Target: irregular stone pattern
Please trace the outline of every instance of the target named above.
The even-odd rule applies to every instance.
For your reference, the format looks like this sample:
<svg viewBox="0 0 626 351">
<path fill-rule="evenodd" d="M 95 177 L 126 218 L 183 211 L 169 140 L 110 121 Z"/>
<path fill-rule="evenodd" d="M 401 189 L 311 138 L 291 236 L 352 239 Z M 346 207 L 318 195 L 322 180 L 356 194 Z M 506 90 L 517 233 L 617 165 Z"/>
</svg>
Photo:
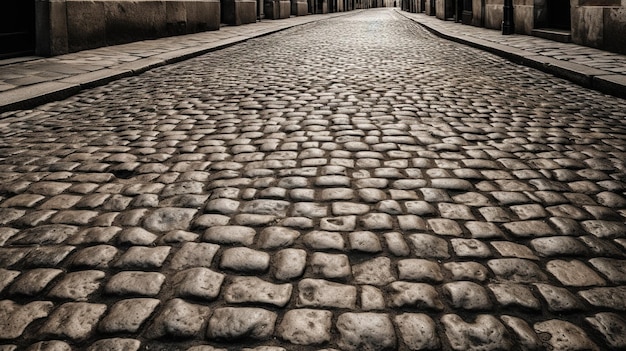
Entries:
<svg viewBox="0 0 626 351">
<path fill-rule="evenodd" d="M 370 9 L 293 28 L 85 91 L 64 101 L 0 114 L 0 350 L 340 350 L 616 350 L 626 348 L 626 103 L 473 49 L 440 39 L 390 9 Z M 275 22 L 265 21 L 245 28 L 269 28 Z M 517 45 L 530 45 L 519 35 Z"/>
</svg>

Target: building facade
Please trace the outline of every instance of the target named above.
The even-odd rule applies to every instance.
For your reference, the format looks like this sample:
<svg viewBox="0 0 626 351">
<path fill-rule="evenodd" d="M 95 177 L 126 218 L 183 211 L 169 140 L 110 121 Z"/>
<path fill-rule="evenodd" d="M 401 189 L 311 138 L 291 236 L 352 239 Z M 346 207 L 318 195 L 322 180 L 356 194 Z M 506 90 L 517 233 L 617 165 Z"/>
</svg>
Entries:
<svg viewBox="0 0 626 351">
<path fill-rule="evenodd" d="M 626 0 L 511 0 L 512 5 L 513 31 L 518 34 L 539 36 L 555 40 L 569 42 L 614 52 L 626 54 Z M 413 12 L 423 12 L 443 20 L 453 20 L 465 24 L 500 30 L 502 29 L 504 16 L 505 0 L 402 0 L 402 10 Z"/>
<path fill-rule="evenodd" d="M 375 7 L 377 1 L 382 3 L 383 0 L 1 0 L 0 5 L 0 59 L 30 55 L 51 56 L 88 49 L 168 36 L 187 34 L 204 31 L 217 30 L 224 25 L 243 25 L 265 19 L 279 19 L 302 15 L 346 11 L 361 8 Z"/>
</svg>

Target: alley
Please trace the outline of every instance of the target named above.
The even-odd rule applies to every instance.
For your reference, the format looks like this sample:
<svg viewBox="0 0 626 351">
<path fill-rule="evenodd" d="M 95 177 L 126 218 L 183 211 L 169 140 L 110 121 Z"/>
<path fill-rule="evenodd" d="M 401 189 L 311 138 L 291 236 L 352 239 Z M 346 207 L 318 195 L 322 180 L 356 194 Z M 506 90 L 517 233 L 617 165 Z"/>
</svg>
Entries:
<svg viewBox="0 0 626 351">
<path fill-rule="evenodd" d="M 79 93 L 74 97 L 28 110 L 5 113 L 0 128 L 0 350 L 258 350 L 616 350 L 626 348 L 626 100 L 602 94 L 472 48 L 438 38 L 391 9 L 373 9 L 296 27 Z"/>
</svg>

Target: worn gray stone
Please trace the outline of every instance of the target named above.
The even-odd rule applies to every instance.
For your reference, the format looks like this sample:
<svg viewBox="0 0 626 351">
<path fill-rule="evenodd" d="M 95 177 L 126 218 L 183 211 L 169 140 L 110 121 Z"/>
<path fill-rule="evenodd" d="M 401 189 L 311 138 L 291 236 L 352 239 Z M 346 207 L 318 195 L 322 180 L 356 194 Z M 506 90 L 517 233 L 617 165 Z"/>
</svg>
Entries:
<svg viewBox="0 0 626 351">
<path fill-rule="evenodd" d="M 199 243 L 187 242 L 173 256 L 170 263 L 170 268 L 177 270 L 195 267 L 210 267 L 214 257 L 221 246 L 208 243 Z"/>
<path fill-rule="evenodd" d="M 254 339 L 264 340 L 269 338 L 273 334 L 277 315 L 273 312 L 264 309 L 244 307 L 240 308 L 226 307 L 216 309 L 210 319 L 208 325 L 207 334 L 209 338 L 214 339 L 232 340 L 247 337 Z"/>
<path fill-rule="evenodd" d="M 573 350 L 585 350 L 596 351 L 600 350 L 597 345 L 593 342 L 581 328 L 567 321 L 553 319 L 533 324 L 535 331 L 540 335 L 548 335 L 547 342 L 552 350 L 558 351 Z"/>
<path fill-rule="evenodd" d="M 134 299 L 127 299 L 116 302 L 110 309 L 108 313 L 100 322 L 98 328 L 102 333 L 114 333 L 125 332 L 132 333 L 137 332 L 146 320 L 151 316 L 153 312 L 160 303 L 160 300 L 148 298 L 138 298 Z"/>
<path fill-rule="evenodd" d="M 379 350 L 394 349 L 397 344 L 396 337 L 392 322 L 387 314 L 371 313 L 344 313 L 338 317 L 336 326 L 340 334 L 340 338 L 338 342 L 339 347 L 343 350 Z"/>
<path fill-rule="evenodd" d="M 224 299 L 229 303 L 259 303 L 273 305 L 280 307 L 284 307 L 289 301 L 291 296 L 292 288 L 292 284 L 283 284 L 277 285 L 263 280 L 257 277 L 234 277 L 231 282 L 224 290 Z"/>
<path fill-rule="evenodd" d="M 282 321 L 276 331 L 281 338 L 288 341 L 293 344 L 302 345 L 316 345 L 331 341 L 332 312 L 325 310 L 303 309 L 294 309 L 286 312 Z"/>
<path fill-rule="evenodd" d="M 473 323 L 464 321 L 460 316 L 453 314 L 447 314 L 441 317 L 441 322 L 444 326 L 446 335 L 453 350 L 483 350 L 487 351 L 492 350 L 504 350 L 509 349 L 512 345 L 511 341 L 505 328 L 495 317 L 488 315 L 478 315 Z"/>
<path fill-rule="evenodd" d="M 437 335 L 437 329 L 435 323 L 431 318 L 424 314 L 418 313 L 405 313 L 395 316 L 394 321 L 400 332 L 400 338 L 409 350 L 432 350 L 440 348 L 440 341 Z"/>
<path fill-rule="evenodd" d="M 301 280 L 298 284 L 298 298 L 297 305 L 300 307 L 343 308 L 355 308 L 357 296 L 357 291 L 354 286 L 341 284 L 319 279 L 307 279 Z"/>
<path fill-rule="evenodd" d="M 145 334 L 147 338 L 153 339 L 166 337 L 177 338 L 185 338 L 200 337 L 203 335 L 202 328 L 207 320 L 210 309 L 206 306 L 188 303 L 181 299 L 174 299 L 169 301 L 158 314 L 148 329 Z"/>
<path fill-rule="evenodd" d="M 173 278 L 174 284 L 175 295 L 179 297 L 190 298 L 198 298 L 208 300 L 213 300 L 219 295 L 225 275 L 211 270 L 204 267 L 195 267 L 178 272 Z"/>
<path fill-rule="evenodd" d="M 220 267 L 226 269 L 245 272 L 261 272 L 266 271 L 269 267 L 270 255 L 265 252 L 254 250 L 244 247 L 238 247 L 234 248 L 230 248 L 224 251 L 220 263 Z"/>
<path fill-rule="evenodd" d="M 49 337 L 68 338 L 72 340 L 84 340 L 91 336 L 101 316 L 105 313 L 107 306 L 103 304 L 94 304 L 82 302 L 65 303 L 56 309 L 41 328 L 39 333 Z"/>
<path fill-rule="evenodd" d="M 0 339 L 14 339 L 19 338 L 28 326 L 34 321 L 41 318 L 47 317 L 53 307 L 53 303 L 48 301 L 36 301 L 23 305 L 22 305 L 10 300 L 2 300 L 0 303 Z"/>
</svg>

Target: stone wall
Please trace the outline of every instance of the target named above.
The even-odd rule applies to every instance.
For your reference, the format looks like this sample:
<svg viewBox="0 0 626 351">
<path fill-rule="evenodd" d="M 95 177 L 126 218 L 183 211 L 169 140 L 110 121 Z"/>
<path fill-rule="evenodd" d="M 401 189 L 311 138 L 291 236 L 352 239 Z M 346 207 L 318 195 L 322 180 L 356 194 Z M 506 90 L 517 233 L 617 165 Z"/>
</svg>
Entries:
<svg viewBox="0 0 626 351">
<path fill-rule="evenodd" d="M 48 56 L 147 39 L 219 29 L 220 23 L 220 0 L 55 0 L 38 0 L 36 4 L 37 28 L 37 54 Z"/>
<path fill-rule="evenodd" d="M 586 6 L 586 1 L 581 0 L 582 6 L 572 6 L 572 41 L 578 44 L 626 54 L 626 4 L 623 3 L 618 6 Z M 610 3 L 605 5 L 611 5 Z"/>
</svg>

